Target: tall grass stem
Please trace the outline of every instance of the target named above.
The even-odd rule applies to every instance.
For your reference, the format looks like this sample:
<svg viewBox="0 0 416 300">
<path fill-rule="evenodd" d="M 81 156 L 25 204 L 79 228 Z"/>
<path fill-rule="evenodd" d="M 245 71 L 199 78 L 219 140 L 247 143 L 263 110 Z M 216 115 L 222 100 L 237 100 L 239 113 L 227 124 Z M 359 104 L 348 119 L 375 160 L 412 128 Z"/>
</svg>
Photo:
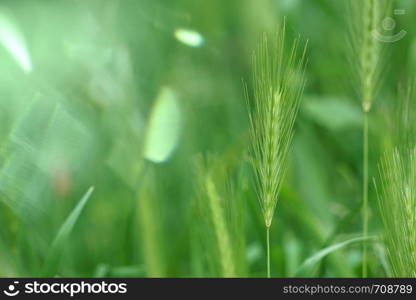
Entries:
<svg viewBox="0 0 416 300">
<path fill-rule="evenodd" d="M 267 227 L 266 229 L 267 243 L 266 241 L 267 247 L 267 277 L 270 278 L 271 278 L 270 263 L 271 265 L 270 258 L 270 227 Z"/>
<path fill-rule="evenodd" d="M 369 142 L 368 133 L 368 112 L 364 112 L 363 136 L 363 238 L 366 239 L 368 235 L 368 175 L 368 152 L 369 148 L 368 146 Z M 363 258 L 362 271 L 362 275 L 365 279 L 367 276 L 367 244 L 365 241 L 363 244 Z"/>
</svg>

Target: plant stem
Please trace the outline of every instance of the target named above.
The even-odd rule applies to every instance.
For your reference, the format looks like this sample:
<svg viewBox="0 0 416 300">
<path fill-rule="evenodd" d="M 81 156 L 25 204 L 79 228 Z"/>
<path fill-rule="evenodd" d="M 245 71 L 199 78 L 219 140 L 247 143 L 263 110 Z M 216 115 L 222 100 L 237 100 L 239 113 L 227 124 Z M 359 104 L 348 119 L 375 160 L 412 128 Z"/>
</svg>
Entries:
<svg viewBox="0 0 416 300">
<path fill-rule="evenodd" d="M 363 137 L 363 238 L 366 239 L 368 235 L 368 148 L 369 150 L 368 143 L 368 111 L 364 111 Z M 363 260 L 362 269 L 362 275 L 365 279 L 367 276 L 367 243 L 363 242 L 363 255 L 362 262 Z"/>
<path fill-rule="evenodd" d="M 269 278 L 271 277 L 270 266 L 270 227 L 266 227 L 267 245 L 267 277 Z"/>
</svg>

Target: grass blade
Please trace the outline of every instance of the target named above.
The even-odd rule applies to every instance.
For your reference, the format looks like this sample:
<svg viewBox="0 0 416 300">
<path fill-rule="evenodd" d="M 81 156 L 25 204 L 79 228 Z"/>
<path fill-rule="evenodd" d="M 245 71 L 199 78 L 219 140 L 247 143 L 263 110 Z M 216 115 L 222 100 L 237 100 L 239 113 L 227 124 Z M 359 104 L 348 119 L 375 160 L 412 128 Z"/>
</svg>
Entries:
<svg viewBox="0 0 416 300">
<path fill-rule="evenodd" d="M 363 242 L 372 239 L 374 239 L 374 237 L 357 237 L 355 238 L 349 239 L 330 246 L 322 249 L 310 257 L 305 260 L 298 269 L 297 274 L 307 268 L 312 266 L 323 259 L 323 258 L 332 253 L 345 247 L 354 243 Z"/>
<path fill-rule="evenodd" d="M 63 224 L 60 228 L 51 246 L 46 259 L 44 270 L 46 276 L 52 275 L 58 261 L 58 257 L 74 226 L 79 218 L 81 213 L 92 194 L 94 190 L 94 187 L 90 187 L 67 218 Z"/>
</svg>

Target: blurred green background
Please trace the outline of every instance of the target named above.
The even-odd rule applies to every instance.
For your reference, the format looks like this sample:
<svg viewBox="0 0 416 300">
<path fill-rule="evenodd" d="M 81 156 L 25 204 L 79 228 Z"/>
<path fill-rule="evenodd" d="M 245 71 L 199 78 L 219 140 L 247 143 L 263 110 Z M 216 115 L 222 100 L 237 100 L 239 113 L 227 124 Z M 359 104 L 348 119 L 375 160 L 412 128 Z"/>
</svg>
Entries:
<svg viewBox="0 0 416 300">
<path fill-rule="evenodd" d="M 203 189 L 197 182 L 209 174 L 224 204 L 236 276 L 265 276 L 265 232 L 247 160 L 248 138 L 248 118 L 241 80 L 251 81 L 251 54 L 263 31 L 272 31 L 285 16 L 289 39 L 299 36 L 308 46 L 307 84 L 298 118 L 288 171 L 280 196 L 271 233 L 272 276 L 361 276 L 361 243 L 351 243 L 306 266 L 302 264 L 321 249 L 361 235 L 362 115 L 348 47 L 349 17 L 345 0 L 209 0 L 1 0 L 0 5 L 0 276 L 113 276 L 117 277 L 168 276 L 221 276 L 219 255 Z M 370 123 L 370 176 L 374 175 L 397 96 L 397 86 L 413 77 L 416 69 L 415 1 L 403 0 L 394 2 L 394 8 L 405 9 L 405 15 L 395 16 L 396 31 L 407 30 L 404 38 L 386 47 L 381 81 Z M 390 275 L 383 245 L 376 240 L 370 243 L 369 276 Z M 370 185 L 370 234 L 377 236 L 381 230 L 377 199 Z M 81 199 L 91 186 L 94 190 L 83 207 Z"/>
</svg>

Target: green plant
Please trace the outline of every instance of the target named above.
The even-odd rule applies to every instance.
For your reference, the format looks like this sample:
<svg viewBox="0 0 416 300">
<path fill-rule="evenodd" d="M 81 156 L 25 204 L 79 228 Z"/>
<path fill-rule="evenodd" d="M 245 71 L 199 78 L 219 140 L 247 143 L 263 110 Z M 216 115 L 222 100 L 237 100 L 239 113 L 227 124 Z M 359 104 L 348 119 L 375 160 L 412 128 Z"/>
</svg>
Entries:
<svg viewBox="0 0 416 300">
<path fill-rule="evenodd" d="M 416 182 L 416 148 L 399 150 L 396 146 L 392 150 L 388 151 L 384 154 L 379 166 L 380 178 L 378 187 L 378 193 L 380 204 L 381 213 L 384 225 L 384 237 L 387 253 L 394 276 L 401 277 L 416 277 L 416 192 L 415 188 Z"/>
<path fill-rule="evenodd" d="M 305 83 L 304 71 L 306 46 L 299 51 L 299 40 L 295 39 L 290 49 L 286 49 L 285 43 L 285 23 L 277 31 L 276 35 L 272 39 L 265 33 L 252 57 L 253 73 L 253 96 L 249 98 L 246 87 L 246 97 L 249 108 L 250 136 L 251 145 L 250 152 L 250 159 L 255 173 L 256 187 L 259 200 L 263 214 L 264 222 L 266 229 L 267 257 L 267 276 L 270 277 L 270 231 L 280 188 L 286 169 L 287 155 L 293 136 L 293 129 Z"/>
<path fill-rule="evenodd" d="M 203 247 L 208 255 L 209 265 L 218 267 L 213 274 L 219 274 L 223 277 L 232 277 L 241 276 L 244 272 L 244 258 L 241 251 L 244 251 L 244 232 L 240 217 L 242 208 L 241 203 L 235 194 L 231 178 L 231 174 L 226 170 L 224 161 L 215 156 L 210 156 L 206 159 L 198 156 L 194 163 L 196 172 L 195 173 L 197 180 L 197 201 L 196 201 L 199 220 L 198 224 L 204 234 L 203 239 L 204 240 Z"/>
<path fill-rule="evenodd" d="M 397 277 L 416 277 L 416 271 L 416 159 L 416 126 L 414 125 L 416 120 L 415 109 L 411 89 L 408 89 L 403 102 L 399 105 L 393 127 L 390 133 L 391 139 L 388 148 L 382 156 L 379 166 L 379 175 L 378 179 L 375 183 L 379 200 L 379 204 L 384 227 L 384 240 L 393 275 Z"/>
<path fill-rule="evenodd" d="M 383 1 L 371 0 L 363 1 L 351 1 L 351 16 L 352 24 L 351 41 L 354 57 L 353 61 L 358 71 L 358 75 L 360 95 L 363 114 L 363 174 L 362 178 L 363 218 L 363 236 L 365 239 L 368 235 L 368 225 L 369 211 L 368 198 L 369 164 L 369 116 L 375 96 L 375 92 L 379 73 L 379 65 L 381 50 L 379 41 L 375 37 L 375 33 L 379 24 Z M 363 242 L 362 276 L 367 278 L 367 244 Z"/>
</svg>

